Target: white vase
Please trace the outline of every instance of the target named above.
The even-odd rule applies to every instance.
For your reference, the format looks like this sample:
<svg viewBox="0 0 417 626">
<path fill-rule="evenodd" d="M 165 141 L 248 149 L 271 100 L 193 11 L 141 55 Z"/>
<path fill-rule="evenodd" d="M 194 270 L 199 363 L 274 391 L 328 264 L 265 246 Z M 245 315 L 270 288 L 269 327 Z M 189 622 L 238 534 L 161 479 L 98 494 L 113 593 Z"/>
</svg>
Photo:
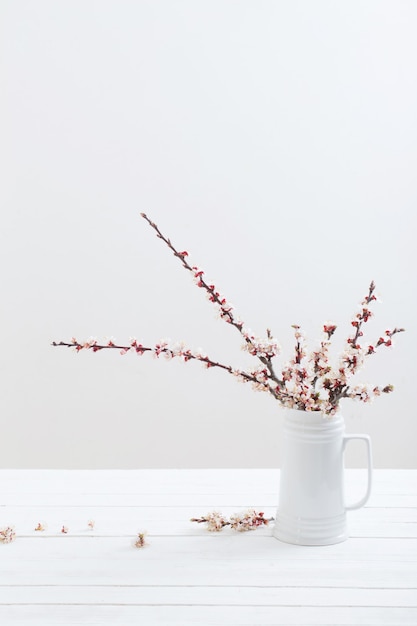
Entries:
<svg viewBox="0 0 417 626">
<path fill-rule="evenodd" d="M 279 504 L 273 533 L 276 538 L 287 543 L 303 545 L 327 545 L 341 542 L 347 539 L 346 511 L 360 508 L 366 503 L 370 495 L 372 479 L 372 455 L 370 438 L 366 435 L 345 435 L 344 421 L 340 414 L 330 418 L 318 412 L 306 412 L 287 408 L 284 418 L 282 449 L 283 449 L 280 480 Z M 366 492 L 362 499 L 351 505 L 346 505 L 344 493 L 344 452 L 346 444 L 353 439 L 364 440 L 367 448 L 368 462 L 368 478 Z"/>
</svg>

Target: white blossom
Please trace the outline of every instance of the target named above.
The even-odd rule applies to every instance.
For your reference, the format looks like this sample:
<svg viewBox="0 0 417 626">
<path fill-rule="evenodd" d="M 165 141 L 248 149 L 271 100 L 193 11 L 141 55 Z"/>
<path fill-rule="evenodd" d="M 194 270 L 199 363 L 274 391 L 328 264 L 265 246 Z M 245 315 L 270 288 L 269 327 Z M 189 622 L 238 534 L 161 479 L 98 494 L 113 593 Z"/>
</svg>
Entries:
<svg viewBox="0 0 417 626">
<path fill-rule="evenodd" d="M 8 544 L 14 541 L 16 537 L 16 533 L 14 527 L 12 527 L 8 526 L 1 529 L 0 530 L 0 543 Z"/>
</svg>

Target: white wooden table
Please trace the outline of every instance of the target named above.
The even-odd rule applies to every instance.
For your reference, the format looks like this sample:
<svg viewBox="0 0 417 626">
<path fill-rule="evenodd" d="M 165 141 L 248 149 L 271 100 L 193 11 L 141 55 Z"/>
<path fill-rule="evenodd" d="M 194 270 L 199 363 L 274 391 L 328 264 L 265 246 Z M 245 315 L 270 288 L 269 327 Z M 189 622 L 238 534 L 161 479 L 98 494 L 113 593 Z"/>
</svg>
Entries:
<svg viewBox="0 0 417 626">
<path fill-rule="evenodd" d="M 417 625 L 417 470 L 375 470 L 373 494 L 366 508 L 349 513 L 350 540 L 341 544 L 322 547 L 302 547 L 282 543 L 271 536 L 271 527 L 239 534 L 228 529 L 213 534 L 188 519 L 216 509 L 228 514 L 252 507 L 274 516 L 278 498 L 279 470 L 110 470 L 96 471 L 0 470 L 0 527 L 14 525 L 17 540 L 0 546 L 0 625 L 7 626 L 113 625 L 117 626 L 186 625 L 356 625 Z M 366 474 L 360 470 L 346 470 L 347 490 L 352 499 L 362 492 Z M 139 550 L 131 545 L 135 535 L 146 529 L 148 546 Z M 45 532 L 34 530 L 39 521 L 48 524 Z M 94 531 L 88 528 L 89 519 L 96 521 Z M 68 534 L 61 533 L 62 525 L 68 526 Z"/>
</svg>

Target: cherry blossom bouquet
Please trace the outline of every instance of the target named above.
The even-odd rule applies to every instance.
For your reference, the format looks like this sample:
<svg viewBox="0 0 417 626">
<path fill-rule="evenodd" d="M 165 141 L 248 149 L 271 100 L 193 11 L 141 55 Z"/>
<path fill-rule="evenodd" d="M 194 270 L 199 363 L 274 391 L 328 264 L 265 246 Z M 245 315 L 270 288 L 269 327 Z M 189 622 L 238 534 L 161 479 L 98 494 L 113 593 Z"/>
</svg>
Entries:
<svg viewBox="0 0 417 626">
<path fill-rule="evenodd" d="M 235 312 L 233 307 L 217 289 L 215 285 L 206 280 L 204 271 L 188 262 L 189 252 L 177 250 L 168 238 L 163 235 L 156 224 L 151 221 L 145 213 L 140 214 L 155 231 L 157 235 L 169 248 L 185 269 L 191 273 L 197 286 L 205 291 L 208 298 L 217 308 L 221 318 L 240 333 L 244 341 L 242 348 L 257 360 L 257 366 L 247 370 L 240 369 L 215 361 L 203 352 L 190 349 L 182 343 L 172 344 L 164 340 L 153 346 L 145 346 L 132 337 L 128 345 L 118 345 L 113 340 L 100 344 L 95 338 L 81 343 L 73 337 L 70 341 L 53 342 L 53 346 L 65 346 L 74 348 L 78 352 L 85 349 L 95 352 L 107 349 L 119 350 L 121 354 L 134 353 L 141 355 L 148 352 L 157 357 L 163 356 L 167 359 L 178 358 L 186 362 L 193 360 L 202 362 L 206 368 L 218 367 L 245 383 L 250 383 L 255 390 L 267 392 L 284 407 L 307 411 L 318 411 L 329 417 L 336 413 L 343 397 L 368 402 L 384 393 L 393 392 L 393 386 L 389 384 L 384 386 L 361 384 L 352 385 L 351 380 L 363 366 L 367 358 L 375 353 L 380 346 L 390 347 L 393 343 L 393 336 L 405 330 L 401 328 L 388 329 L 371 344 L 363 344 L 363 327 L 373 315 L 371 305 L 377 300 L 374 281 L 370 283 L 369 289 L 351 323 L 352 332 L 346 341 L 345 347 L 336 364 L 332 366 L 329 361 L 329 350 L 336 325 L 329 323 L 323 324 L 323 337 L 317 348 L 308 353 L 305 338 L 298 325 L 293 325 L 295 340 L 295 351 L 292 358 L 280 368 L 276 368 L 275 359 L 280 353 L 280 345 L 268 328 L 264 337 L 258 337 L 249 329 Z"/>
</svg>

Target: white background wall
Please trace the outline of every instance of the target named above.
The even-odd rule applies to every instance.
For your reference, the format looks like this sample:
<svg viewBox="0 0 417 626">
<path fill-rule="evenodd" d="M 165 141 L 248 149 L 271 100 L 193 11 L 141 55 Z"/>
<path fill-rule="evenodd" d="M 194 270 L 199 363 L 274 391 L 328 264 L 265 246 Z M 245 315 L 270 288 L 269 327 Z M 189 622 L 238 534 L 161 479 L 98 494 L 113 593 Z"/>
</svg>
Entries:
<svg viewBox="0 0 417 626">
<path fill-rule="evenodd" d="M 415 349 L 416 335 L 415 231 L 417 146 L 417 5 L 414 1 L 121 0 L 2 0 L 1 5 L 2 76 L 1 217 L 1 323 L 0 467 L 278 467 L 282 411 L 272 398 L 237 383 L 222 371 L 206 371 L 197 363 L 184 364 L 115 353 L 79 354 L 50 346 L 52 340 L 112 336 L 121 343 L 133 335 L 150 344 L 164 337 L 184 340 L 192 347 L 202 346 L 214 359 L 236 366 L 247 364 L 239 334 L 216 317 L 215 309 L 139 215 L 142 210 L 216 283 L 251 328 L 261 335 L 269 326 L 283 345 L 284 361 L 292 355 L 292 323 L 301 323 L 314 348 L 323 322 L 331 319 L 340 326 L 335 339 L 336 354 L 351 328 L 349 323 L 373 278 L 382 301 L 367 328 L 369 342 L 390 326 L 406 326 L 392 350 L 381 350 L 368 364 L 359 380 L 396 385 L 395 393 L 367 405 L 345 401 L 343 408 L 348 430 L 372 435 L 376 467 L 416 467 Z M 348 456 L 349 465 L 360 465 L 364 456 L 359 444 Z"/>
</svg>

